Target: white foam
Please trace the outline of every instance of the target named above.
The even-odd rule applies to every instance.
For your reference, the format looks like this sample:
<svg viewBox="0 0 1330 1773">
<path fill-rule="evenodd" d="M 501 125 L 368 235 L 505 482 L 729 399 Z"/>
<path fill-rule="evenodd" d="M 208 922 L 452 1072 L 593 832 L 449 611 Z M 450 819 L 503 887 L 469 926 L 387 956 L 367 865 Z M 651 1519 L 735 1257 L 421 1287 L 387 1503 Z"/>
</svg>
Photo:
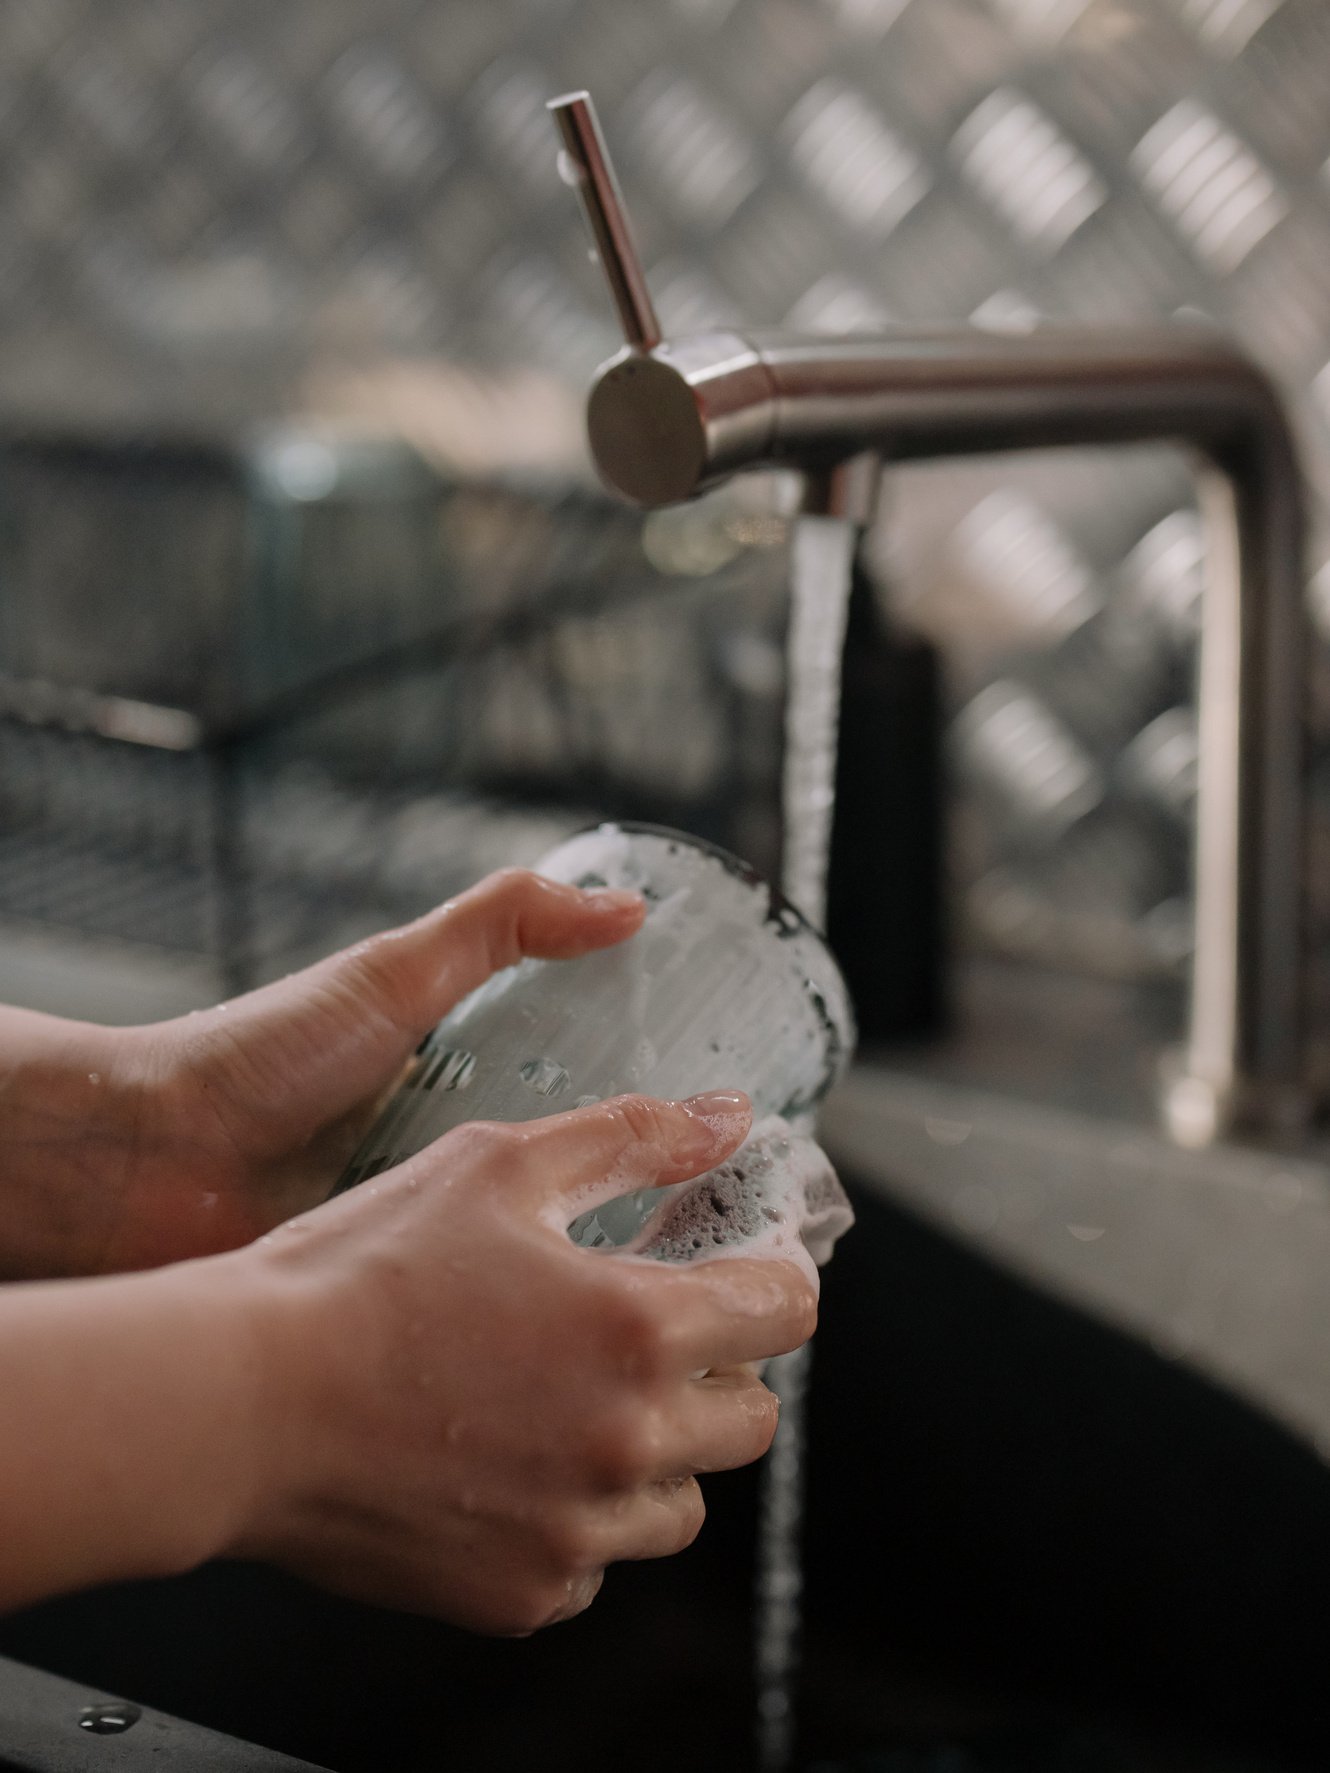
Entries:
<svg viewBox="0 0 1330 1773">
<path fill-rule="evenodd" d="M 614 1253 L 687 1264 L 730 1256 L 777 1256 L 792 1260 L 812 1276 L 829 1259 L 836 1241 L 853 1223 L 853 1209 L 826 1155 L 812 1139 L 794 1131 L 782 1117 L 772 1115 L 756 1125 L 742 1147 L 714 1170 L 663 1192 L 657 1204 L 648 1196 L 611 1202 L 574 1228 L 579 1241 L 591 1247 L 613 1247 Z M 641 1211 L 654 1206 L 646 1223 L 641 1223 Z"/>
</svg>

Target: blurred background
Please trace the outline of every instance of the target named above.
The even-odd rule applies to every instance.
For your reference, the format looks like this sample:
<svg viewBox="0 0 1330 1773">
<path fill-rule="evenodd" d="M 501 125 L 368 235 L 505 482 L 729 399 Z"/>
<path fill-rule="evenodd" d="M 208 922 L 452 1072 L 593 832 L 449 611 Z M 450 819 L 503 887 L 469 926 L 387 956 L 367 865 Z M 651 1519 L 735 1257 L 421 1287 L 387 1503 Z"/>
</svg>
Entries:
<svg viewBox="0 0 1330 1773">
<path fill-rule="evenodd" d="M 14 920 L 160 946 L 244 973 L 434 898 L 442 867 L 464 875 L 547 840 L 504 823 L 495 852 L 464 788 L 677 815 L 769 864 L 774 853 L 784 576 L 782 489 L 751 484 L 716 503 L 645 520 L 610 508 L 588 487 L 579 408 L 590 371 L 618 342 L 598 271 L 552 154 L 546 98 L 576 84 L 596 96 L 667 332 L 723 322 L 836 330 L 967 318 L 994 327 L 1203 314 L 1237 334 L 1293 399 L 1309 473 L 1329 490 L 1330 18 L 1318 0 L 680 0 L 667 4 L 359 4 L 39 0 L 0 9 L 0 501 L 0 666 L 11 679 L 0 779 L 6 813 L 0 911 Z M 1189 686 L 1201 542 L 1181 463 L 1164 453 L 1119 452 L 896 475 L 873 548 L 878 590 L 895 621 L 939 644 L 945 665 L 957 928 L 981 944 L 1126 976 L 1174 976 L 1187 957 L 1186 838 L 1196 761 Z M 241 915 L 213 903 L 212 791 L 195 778 L 198 740 L 247 723 L 238 771 L 268 746 L 248 819 L 251 903 Z M 43 705 L 33 682 L 166 705 L 191 717 L 148 757 L 36 736 L 140 717 Z M 145 1003 L 208 992 L 212 976 L 142 956 L 108 978 L 108 1007 L 134 980 Z M 1308 591 L 1318 635 L 1330 615 L 1330 537 L 1318 492 Z M 320 683 L 322 723 L 289 691 Z M 309 904 L 334 871 L 341 912 Z M 11 993 L 43 988 L 18 957 Z M 76 891 L 62 845 L 84 845 Z"/>
<path fill-rule="evenodd" d="M 1289 399 L 1311 488 L 1310 966 L 1323 987 L 1330 881 L 1330 6 L 1319 0 L 197 0 L 0 0 L 0 998 L 125 1022 L 200 1004 L 428 905 L 497 864 L 532 860 L 574 825 L 607 813 L 674 821 L 776 865 L 792 487 L 774 475 L 644 518 L 596 490 L 581 439 L 586 383 L 619 336 L 570 191 L 559 180 L 546 99 L 575 86 L 594 94 L 667 334 L 714 324 L 847 331 L 956 320 L 993 328 L 1206 317 L 1239 338 Z M 829 1286 L 814 1442 L 807 1749 L 909 1772 L 955 1739 L 949 1767 L 1230 1766 L 1229 1755 L 1323 1752 L 1330 1504 L 1321 1457 L 1174 1362 L 1022 1286 L 880 1197 Z M 1188 844 L 1197 760 L 1191 689 L 1203 549 L 1184 463 L 1165 451 L 1078 452 L 893 472 L 862 562 L 850 654 L 830 921 L 874 1040 L 938 1028 L 956 955 L 981 953 L 1143 992 L 1170 1025 L 1190 950 Z M 588 1622 L 533 1646 L 478 1647 L 434 1628 L 339 1607 L 244 1570 L 48 1608 L 0 1633 L 0 1648 L 340 1767 L 531 1766 L 533 1728 L 549 1765 L 745 1766 L 753 1492 L 746 1477 L 716 1485 L 714 1546 L 686 1573 L 626 1571 Z M 1212 1743 L 1205 1755 L 1097 1734 L 1099 1718 L 1144 1717 Z M 855 1428 L 868 1374 L 893 1407 Z"/>
</svg>

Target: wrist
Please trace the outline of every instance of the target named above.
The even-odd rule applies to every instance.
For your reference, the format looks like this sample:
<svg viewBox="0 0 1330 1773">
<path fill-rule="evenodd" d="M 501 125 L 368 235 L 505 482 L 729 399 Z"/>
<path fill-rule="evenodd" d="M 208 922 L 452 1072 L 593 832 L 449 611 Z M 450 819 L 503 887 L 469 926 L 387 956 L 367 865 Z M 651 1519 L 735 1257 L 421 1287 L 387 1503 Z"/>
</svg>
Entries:
<svg viewBox="0 0 1330 1773">
<path fill-rule="evenodd" d="M 149 1551 L 152 1567 L 142 1573 L 156 1577 L 180 1574 L 214 1558 L 232 1555 L 270 1500 L 286 1425 L 270 1370 L 267 1302 L 254 1274 L 228 1257 L 213 1257 L 177 1264 L 109 1284 L 143 1289 L 164 1335 L 173 1342 L 171 1355 L 154 1377 L 165 1454 L 157 1496 L 143 1498 L 158 1522 Z"/>
<path fill-rule="evenodd" d="M 207 1267 L 216 1276 L 233 1366 L 229 1381 L 233 1389 L 232 1419 L 238 1429 L 221 1504 L 217 1541 L 206 1554 L 280 1562 L 298 1540 L 305 1496 L 317 1487 L 316 1474 L 322 1467 L 321 1401 L 328 1392 L 327 1338 L 319 1325 L 319 1282 L 284 1261 L 273 1243 L 288 1234 L 285 1226 L 256 1244 L 190 1267 Z"/>
<path fill-rule="evenodd" d="M 241 1273 L 230 1272 L 224 1259 L 211 1259 L 134 1276 L 0 1288 L 0 1388 L 9 1422 L 23 1431 L 0 1439 L 0 1517 L 14 1529 L 0 1536 L 0 1610 L 97 1583 L 173 1575 L 229 1550 L 271 1486 L 269 1439 L 273 1428 L 262 1358 L 261 1308 Z"/>
</svg>

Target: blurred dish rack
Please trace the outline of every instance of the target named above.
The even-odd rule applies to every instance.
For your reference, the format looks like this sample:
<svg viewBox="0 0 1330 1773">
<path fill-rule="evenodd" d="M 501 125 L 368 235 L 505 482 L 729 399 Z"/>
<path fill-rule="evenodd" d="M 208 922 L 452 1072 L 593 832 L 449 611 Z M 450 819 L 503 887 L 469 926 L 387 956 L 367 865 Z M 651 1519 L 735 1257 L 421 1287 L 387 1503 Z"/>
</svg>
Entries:
<svg viewBox="0 0 1330 1773">
<path fill-rule="evenodd" d="M 783 524 L 720 511 L 656 526 L 579 488 L 444 483 L 405 446 L 281 430 L 249 434 L 235 443 L 9 436 L 0 452 L 0 919 L 17 933 L 61 934 L 205 964 L 228 992 L 436 903 L 491 868 L 530 860 L 588 817 L 624 812 L 684 823 L 769 865 L 775 856 L 784 616 Z"/>
<path fill-rule="evenodd" d="M 135 418 L 267 411 L 275 397 L 359 383 L 364 363 L 392 363 L 392 388 L 429 365 L 538 370 L 576 395 L 616 341 L 601 282 L 561 194 L 544 104 L 552 93 L 590 85 L 617 148 L 651 282 L 668 332 L 734 321 L 828 331 L 968 318 L 995 327 L 1209 315 L 1278 378 L 1295 410 L 1314 494 L 1309 597 L 1319 636 L 1330 633 L 1330 10 L 1323 0 L 695 0 L 629 8 L 595 0 L 457 7 L 308 0 L 263 9 L 228 0 L 164 9 L 156 0 L 66 0 L 0 12 L 0 401 L 6 412 Z M 1186 658 L 1197 529 L 1169 472 L 1122 460 L 937 476 L 914 485 L 890 515 L 902 586 L 947 657 L 954 691 L 958 878 L 980 943 L 1081 970 L 1131 972 L 1181 965 L 1189 922 L 1184 838 L 1195 749 Z M 1330 949 L 1330 670 L 1323 644 L 1313 660 L 1312 963 Z"/>
</svg>

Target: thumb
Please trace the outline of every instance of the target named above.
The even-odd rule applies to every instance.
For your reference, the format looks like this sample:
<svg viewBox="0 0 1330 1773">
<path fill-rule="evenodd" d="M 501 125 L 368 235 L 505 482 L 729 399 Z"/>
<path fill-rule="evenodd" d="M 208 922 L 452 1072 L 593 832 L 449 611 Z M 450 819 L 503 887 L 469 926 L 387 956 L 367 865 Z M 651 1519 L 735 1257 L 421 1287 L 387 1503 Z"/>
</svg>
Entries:
<svg viewBox="0 0 1330 1773">
<path fill-rule="evenodd" d="M 520 869 L 508 869 L 492 875 L 464 893 L 408 925 L 376 935 L 284 982 L 318 995 L 328 991 L 353 1003 L 360 1013 L 381 1014 L 414 1042 L 458 1001 L 496 972 L 527 958 L 568 959 L 625 939 L 640 927 L 646 908 L 639 894 L 602 890 L 588 892 Z"/>
<path fill-rule="evenodd" d="M 589 892 L 514 868 L 499 872 L 408 925 L 379 934 L 235 1001 L 191 1029 L 209 1069 L 235 1070 L 248 1098 L 250 1116 L 277 1118 L 270 1132 L 290 1146 L 379 1093 L 396 1076 L 426 1032 L 461 998 L 496 972 L 526 957 L 571 958 L 625 939 L 639 928 L 646 910 L 639 894 L 601 890 Z"/>
</svg>

